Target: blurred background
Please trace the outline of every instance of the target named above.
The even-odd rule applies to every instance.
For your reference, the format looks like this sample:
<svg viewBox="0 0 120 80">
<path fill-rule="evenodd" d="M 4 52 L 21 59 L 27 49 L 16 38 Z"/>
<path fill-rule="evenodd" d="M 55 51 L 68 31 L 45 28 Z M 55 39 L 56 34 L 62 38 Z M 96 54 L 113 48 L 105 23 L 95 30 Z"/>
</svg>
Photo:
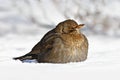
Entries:
<svg viewBox="0 0 120 80">
<path fill-rule="evenodd" d="M 88 38 L 89 42 L 89 53 L 93 53 L 88 55 L 90 56 L 89 57 L 93 56 L 95 57 L 99 55 L 100 56 L 105 53 L 114 53 L 118 52 L 120 48 L 119 46 L 120 42 L 120 0 L 0 0 L 0 50 L 0 57 L 5 58 L 7 57 L 5 56 L 12 57 L 22 55 L 29 52 L 34 45 L 43 37 L 45 33 L 54 28 L 58 23 L 67 19 L 73 19 L 79 23 L 84 23 L 85 27 L 81 30 Z M 118 54 L 114 57 L 116 57 L 120 54 Z M 114 58 L 115 60 L 118 58 Z M 113 57 L 114 54 L 111 56 Z"/>
<path fill-rule="evenodd" d="M 102 35 L 114 37 L 120 37 L 120 0 L 0 0 L 0 36 L 4 36 L 9 34 L 30 35 L 38 35 L 42 30 L 44 28 L 49 30 L 55 27 L 58 23 L 67 19 L 73 19 L 77 21 L 79 23 L 83 23 L 86 25 L 84 29 L 83 30 L 86 35 Z"/>
</svg>

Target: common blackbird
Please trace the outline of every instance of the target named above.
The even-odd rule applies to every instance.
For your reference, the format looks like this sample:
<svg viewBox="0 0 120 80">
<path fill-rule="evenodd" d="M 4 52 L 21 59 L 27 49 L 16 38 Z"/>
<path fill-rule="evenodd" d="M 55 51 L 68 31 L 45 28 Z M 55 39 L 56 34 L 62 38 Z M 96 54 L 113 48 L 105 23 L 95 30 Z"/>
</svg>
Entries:
<svg viewBox="0 0 120 80">
<path fill-rule="evenodd" d="M 79 62 L 83 61 L 87 59 L 88 51 L 88 41 L 84 34 L 83 35 L 80 31 L 80 27 L 81 29 L 84 25 L 85 24 L 80 24 L 78 25 L 76 21 L 69 19 L 59 23 L 55 28 L 46 33 L 42 39 L 34 46 L 30 52 L 22 56 L 14 58 L 16 60 L 18 59 L 22 61 L 27 60 L 35 59 L 40 63 L 62 63 L 75 62 Z"/>
</svg>

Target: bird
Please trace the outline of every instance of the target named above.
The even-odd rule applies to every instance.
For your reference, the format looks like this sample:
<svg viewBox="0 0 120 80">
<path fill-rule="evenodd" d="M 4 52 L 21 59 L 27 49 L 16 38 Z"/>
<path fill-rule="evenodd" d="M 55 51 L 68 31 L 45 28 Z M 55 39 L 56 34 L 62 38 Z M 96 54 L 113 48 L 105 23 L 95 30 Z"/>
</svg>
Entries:
<svg viewBox="0 0 120 80">
<path fill-rule="evenodd" d="M 34 46 L 30 52 L 22 56 L 13 58 L 15 60 L 19 60 L 23 62 L 25 60 L 30 60 L 34 59 L 37 60 L 38 63 L 64 63 L 77 62 L 81 62 L 86 60 L 88 55 L 88 41 L 87 37 L 79 30 L 85 25 L 83 24 L 78 24 L 75 20 L 69 19 L 66 20 L 59 23 L 58 24 L 55 28 L 47 32 L 39 42 Z"/>
</svg>

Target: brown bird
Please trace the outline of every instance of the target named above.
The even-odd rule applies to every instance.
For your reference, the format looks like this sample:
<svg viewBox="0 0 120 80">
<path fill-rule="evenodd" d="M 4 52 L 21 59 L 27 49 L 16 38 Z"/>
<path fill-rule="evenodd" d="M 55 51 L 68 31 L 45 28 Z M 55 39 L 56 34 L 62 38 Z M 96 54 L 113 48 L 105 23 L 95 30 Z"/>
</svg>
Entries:
<svg viewBox="0 0 120 80">
<path fill-rule="evenodd" d="M 83 61 L 87 59 L 88 49 L 88 41 L 86 37 L 80 32 L 80 28 L 81 28 L 85 25 L 83 24 L 78 25 L 76 22 L 76 21 L 68 19 L 69 20 L 66 20 L 60 23 L 56 26 L 57 27 L 53 29 L 47 33 L 45 35 L 41 40 L 41 41 L 36 44 L 32 49 L 30 52 L 25 55 L 20 57 L 14 58 L 16 60 L 18 59 L 22 61 L 24 60 L 28 60 L 35 59 L 40 63 L 61 63 L 74 62 L 78 62 Z"/>
</svg>

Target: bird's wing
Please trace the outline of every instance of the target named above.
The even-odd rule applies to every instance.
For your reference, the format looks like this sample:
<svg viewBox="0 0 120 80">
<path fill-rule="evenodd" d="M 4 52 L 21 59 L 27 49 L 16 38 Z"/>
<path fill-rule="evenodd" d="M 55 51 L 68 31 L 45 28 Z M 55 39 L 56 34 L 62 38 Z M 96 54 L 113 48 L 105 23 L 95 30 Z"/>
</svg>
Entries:
<svg viewBox="0 0 120 80">
<path fill-rule="evenodd" d="M 49 32 L 45 34 L 45 35 L 41 40 L 41 41 L 36 44 L 32 49 L 30 53 L 35 54 L 41 53 L 48 50 L 52 49 L 54 42 L 55 38 L 59 37 L 58 36 L 57 33 L 56 33 L 53 31 L 49 31 Z"/>
</svg>

